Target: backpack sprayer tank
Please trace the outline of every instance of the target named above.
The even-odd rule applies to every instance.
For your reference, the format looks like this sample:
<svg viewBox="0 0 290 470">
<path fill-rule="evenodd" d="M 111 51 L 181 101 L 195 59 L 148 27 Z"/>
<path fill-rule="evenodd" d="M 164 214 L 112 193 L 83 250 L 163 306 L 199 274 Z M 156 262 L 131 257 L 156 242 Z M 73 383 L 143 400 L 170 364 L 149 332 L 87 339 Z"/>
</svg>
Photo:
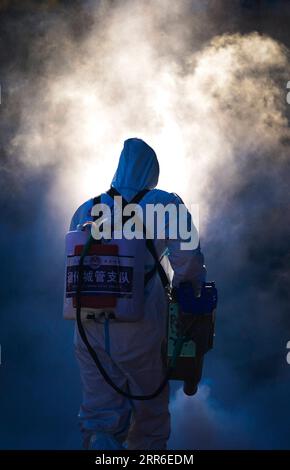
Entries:
<svg viewBox="0 0 290 470">
<path fill-rule="evenodd" d="M 144 308 L 144 265 L 145 243 L 144 239 L 132 239 L 129 244 L 126 239 L 116 239 L 112 238 L 101 243 L 93 239 L 90 234 L 90 222 L 78 226 L 78 230 L 68 232 L 66 236 L 66 258 L 64 304 L 64 318 L 75 320 L 77 304 L 76 300 L 79 280 L 79 265 L 81 256 L 85 247 L 87 247 L 82 268 L 81 283 L 81 317 L 83 321 L 101 317 L 105 315 L 120 321 L 134 322 L 142 319 Z"/>
</svg>

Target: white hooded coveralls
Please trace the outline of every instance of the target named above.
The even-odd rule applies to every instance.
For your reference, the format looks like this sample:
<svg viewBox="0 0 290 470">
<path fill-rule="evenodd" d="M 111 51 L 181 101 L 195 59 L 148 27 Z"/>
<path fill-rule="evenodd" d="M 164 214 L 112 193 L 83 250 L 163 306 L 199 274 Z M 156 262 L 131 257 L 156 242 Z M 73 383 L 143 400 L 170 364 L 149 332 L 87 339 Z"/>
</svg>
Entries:
<svg viewBox="0 0 290 470">
<path fill-rule="evenodd" d="M 83 438 L 84 448 L 102 450 L 121 449 L 125 446 L 129 449 L 147 450 L 165 449 L 170 432 L 170 417 L 168 408 L 169 390 L 167 385 L 159 396 L 149 401 L 130 400 L 120 395 L 107 384 L 99 372 L 81 339 L 76 326 L 75 333 L 75 351 L 80 370 L 83 394 L 79 417 Z M 157 271 L 145 288 L 145 313 L 141 322 L 121 323 L 113 321 L 102 323 L 92 320 L 84 323 L 87 336 L 113 381 L 121 388 L 133 394 L 146 395 L 156 390 L 164 377 L 165 367 L 162 352 L 166 335 L 167 299 L 159 276 Z M 154 204 L 161 203 L 165 205 L 172 203 L 178 205 L 183 202 L 177 195 L 156 189 L 159 175 L 159 166 L 155 152 L 142 140 L 133 138 L 126 140 L 112 184 L 128 202 L 143 189 L 150 189 L 140 203 L 143 208 L 148 203 Z M 177 286 L 180 282 L 188 280 L 199 282 L 205 280 L 204 259 L 199 247 L 192 250 L 180 250 L 180 239 L 172 240 L 167 238 L 153 240 L 158 256 L 166 252 L 173 272 L 173 285 Z M 70 230 L 76 230 L 77 225 L 92 219 L 93 198 L 80 206 L 72 218 Z M 147 249 L 145 271 L 150 271 L 154 265 L 154 260 Z M 101 201 L 112 206 L 113 202 L 109 196 L 104 194 Z M 190 213 L 187 220 L 192 224 Z"/>
</svg>

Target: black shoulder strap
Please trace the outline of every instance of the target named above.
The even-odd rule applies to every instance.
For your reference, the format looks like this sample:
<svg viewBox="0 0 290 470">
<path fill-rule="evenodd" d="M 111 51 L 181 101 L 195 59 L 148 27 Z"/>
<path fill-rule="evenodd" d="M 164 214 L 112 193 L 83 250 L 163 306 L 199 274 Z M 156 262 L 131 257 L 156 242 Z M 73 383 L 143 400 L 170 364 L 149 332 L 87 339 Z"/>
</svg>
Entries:
<svg viewBox="0 0 290 470">
<path fill-rule="evenodd" d="M 153 276 L 157 270 L 158 271 L 161 281 L 163 285 L 164 289 L 167 289 L 169 285 L 169 281 L 167 277 L 166 273 L 160 261 L 157 253 L 155 247 L 154 243 L 152 239 L 147 239 L 146 236 L 146 227 L 143 223 L 143 233 L 146 239 L 146 245 L 147 248 L 151 254 L 155 262 L 154 268 L 145 275 L 145 286 Z M 123 209 L 127 204 L 138 204 L 149 191 L 148 189 L 144 189 L 135 195 L 133 199 L 129 202 L 125 199 L 123 197 L 113 186 L 107 192 L 108 195 L 113 198 L 117 196 L 121 197 Z M 94 199 L 97 200 L 97 198 Z"/>
<path fill-rule="evenodd" d="M 100 204 L 101 202 L 101 195 L 98 196 L 93 199 L 93 205 Z"/>
<path fill-rule="evenodd" d="M 147 284 L 154 275 L 156 271 L 157 270 L 159 274 L 162 284 L 165 290 L 167 290 L 169 286 L 169 281 L 166 273 L 162 265 L 158 256 L 152 239 L 146 239 L 146 245 L 149 251 L 153 257 L 155 261 L 155 265 L 153 269 L 147 273 L 145 275 L 145 285 Z"/>
</svg>

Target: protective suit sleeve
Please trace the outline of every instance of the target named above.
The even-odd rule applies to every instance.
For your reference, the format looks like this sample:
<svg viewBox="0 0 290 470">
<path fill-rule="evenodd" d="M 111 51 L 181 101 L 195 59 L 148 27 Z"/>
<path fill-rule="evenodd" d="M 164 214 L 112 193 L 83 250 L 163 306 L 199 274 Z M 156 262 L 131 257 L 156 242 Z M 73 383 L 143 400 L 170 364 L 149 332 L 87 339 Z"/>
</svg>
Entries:
<svg viewBox="0 0 290 470">
<path fill-rule="evenodd" d="M 178 229 L 177 238 L 173 239 L 168 236 L 166 238 L 167 254 L 173 273 L 173 279 L 172 281 L 173 287 L 177 287 L 181 282 L 188 281 L 192 281 L 194 284 L 199 285 L 206 280 L 206 269 L 204 263 L 204 257 L 201 251 L 198 232 L 193 223 L 191 215 L 180 198 L 175 195 L 175 204 L 177 205 Z M 184 237 L 184 228 L 186 228 L 186 232 L 190 234 L 188 237 Z M 179 206 L 183 206 L 181 211 Z M 168 231 L 167 226 L 165 231 Z"/>
</svg>

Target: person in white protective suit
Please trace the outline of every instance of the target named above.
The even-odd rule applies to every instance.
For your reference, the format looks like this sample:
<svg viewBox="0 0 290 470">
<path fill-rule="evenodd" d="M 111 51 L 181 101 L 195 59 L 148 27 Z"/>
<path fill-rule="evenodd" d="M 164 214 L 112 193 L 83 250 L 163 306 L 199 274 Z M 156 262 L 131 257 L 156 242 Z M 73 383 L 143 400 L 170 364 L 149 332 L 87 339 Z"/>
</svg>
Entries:
<svg viewBox="0 0 290 470">
<path fill-rule="evenodd" d="M 105 382 L 82 341 L 76 325 L 75 334 L 75 351 L 80 370 L 83 392 L 83 398 L 79 415 L 84 448 L 89 449 L 108 450 L 115 449 L 160 450 L 165 449 L 170 434 L 169 389 L 167 385 L 159 396 L 147 401 L 131 400 L 120 395 Z M 84 323 L 87 336 L 111 378 L 119 387 L 133 394 L 145 395 L 154 392 L 160 384 L 165 372 L 165 363 L 162 352 L 166 335 L 167 298 L 159 275 L 157 270 L 145 287 L 145 301 L 143 318 L 139 322 L 123 323 L 113 321 L 102 323 L 93 320 Z M 159 166 L 156 155 L 152 148 L 140 139 L 133 138 L 125 141 L 117 169 L 111 184 L 128 202 L 143 189 L 149 189 L 139 204 L 144 208 L 147 203 L 154 204 L 161 203 L 165 205 L 172 203 L 178 206 L 183 203 L 178 196 L 155 188 L 158 182 Z M 159 256 L 166 253 L 173 272 L 173 286 L 178 286 L 180 282 L 189 281 L 200 283 L 205 280 L 204 259 L 199 247 L 188 250 L 181 250 L 181 239 L 154 239 L 155 249 Z M 72 218 L 70 230 L 75 230 L 79 224 L 92 219 L 91 210 L 93 206 L 93 198 L 80 206 Z M 145 273 L 153 269 L 155 260 L 147 249 L 145 265 Z M 101 201 L 112 206 L 114 201 L 105 193 Z M 190 213 L 187 220 L 192 224 Z"/>
</svg>

